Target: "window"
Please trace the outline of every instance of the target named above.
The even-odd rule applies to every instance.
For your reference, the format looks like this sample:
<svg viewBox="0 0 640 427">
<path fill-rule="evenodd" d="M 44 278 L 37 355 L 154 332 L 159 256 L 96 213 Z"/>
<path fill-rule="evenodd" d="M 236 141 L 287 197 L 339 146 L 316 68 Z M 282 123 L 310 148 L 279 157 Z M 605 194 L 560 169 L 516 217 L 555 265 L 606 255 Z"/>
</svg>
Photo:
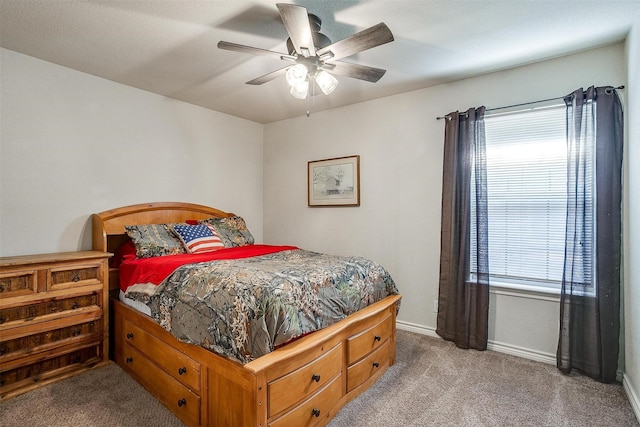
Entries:
<svg viewBox="0 0 640 427">
<path fill-rule="evenodd" d="M 489 115 L 485 116 L 487 176 L 489 264 L 490 283 L 517 288 L 560 288 L 563 273 L 567 203 L 567 161 L 565 105 L 557 105 L 538 109 Z M 584 256 L 590 266 L 592 243 L 588 238 L 583 242 Z M 472 209 L 472 234 L 475 223 Z M 584 277 L 585 282 L 590 283 L 590 277 Z M 471 270 L 473 274 L 474 266 L 472 260 Z M 472 254 L 476 251 L 472 244 Z"/>
</svg>

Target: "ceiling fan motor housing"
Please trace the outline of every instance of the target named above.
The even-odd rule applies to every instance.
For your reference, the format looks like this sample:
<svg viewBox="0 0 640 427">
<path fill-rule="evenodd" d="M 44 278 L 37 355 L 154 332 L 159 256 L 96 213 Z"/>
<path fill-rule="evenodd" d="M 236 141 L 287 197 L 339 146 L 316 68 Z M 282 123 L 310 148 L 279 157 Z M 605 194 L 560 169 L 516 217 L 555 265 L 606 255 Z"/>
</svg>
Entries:
<svg viewBox="0 0 640 427">
<path fill-rule="evenodd" d="M 312 32 L 312 37 L 316 51 L 332 44 L 331 40 L 325 35 L 319 32 L 320 30 L 322 21 L 319 17 L 313 14 L 308 14 L 310 27 Z M 295 48 L 291 40 L 291 38 L 287 38 L 286 42 L 287 50 L 290 55 L 295 55 L 296 53 Z"/>
</svg>

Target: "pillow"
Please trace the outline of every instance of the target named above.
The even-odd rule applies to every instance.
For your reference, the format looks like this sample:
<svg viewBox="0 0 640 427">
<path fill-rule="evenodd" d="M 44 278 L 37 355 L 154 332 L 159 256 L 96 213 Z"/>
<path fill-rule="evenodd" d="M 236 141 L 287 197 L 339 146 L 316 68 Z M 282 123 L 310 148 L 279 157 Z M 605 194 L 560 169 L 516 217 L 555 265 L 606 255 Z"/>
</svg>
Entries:
<svg viewBox="0 0 640 427">
<path fill-rule="evenodd" d="M 132 259 L 136 257 L 136 249 L 134 243 L 129 239 L 124 243 L 116 250 L 114 255 L 111 261 L 111 267 L 115 268 L 119 268 L 122 262 L 127 259 Z"/>
<path fill-rule="evenodd" d="M 200 224 L 208 224 L 212 226 L 217 234 L 219 235 L 225 247 L 236 247 L 254 244 L 254 239 L 249 231 L 243 218 L 236 216 L 232 217 L 222 218 L 210 218 L 200 221 Z"/>
<path fill-rule="evenodd" d="M 145 258 L 178 254 L 182 254 L 186 252 L 181 241 L 170 232 L 167 224 L 150 224 L 144 225 L 125 226 L 126 232 L 132 240 L 136 249 L 136 254 L 138 258 Z"/>
<path fill-rule="evenodd" d="M 189 225 L 176 224 L 171 227 L 173 231 L 181 240 L 188 253 L 199 253 L 215 251 L 225 247 L 221 240 L 214 230 L 213 227 L 207 224 Z"/>
</svg>

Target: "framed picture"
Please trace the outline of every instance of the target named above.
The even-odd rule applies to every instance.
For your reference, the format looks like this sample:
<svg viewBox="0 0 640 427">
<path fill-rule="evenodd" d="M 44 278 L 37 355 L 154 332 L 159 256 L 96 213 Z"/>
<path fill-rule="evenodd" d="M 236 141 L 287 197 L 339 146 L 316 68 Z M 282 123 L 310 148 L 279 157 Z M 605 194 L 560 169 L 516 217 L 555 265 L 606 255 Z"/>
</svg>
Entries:
<svg viewBox="0 0 640 427">
<path fill-rule="evenodd" d="M 319 206 L 360 206 L 360 188 L 359 169 L 360 155 L 351 156 L 313 161 L 308 161 L 308 205 L 312 207 Z"/>
</svg>

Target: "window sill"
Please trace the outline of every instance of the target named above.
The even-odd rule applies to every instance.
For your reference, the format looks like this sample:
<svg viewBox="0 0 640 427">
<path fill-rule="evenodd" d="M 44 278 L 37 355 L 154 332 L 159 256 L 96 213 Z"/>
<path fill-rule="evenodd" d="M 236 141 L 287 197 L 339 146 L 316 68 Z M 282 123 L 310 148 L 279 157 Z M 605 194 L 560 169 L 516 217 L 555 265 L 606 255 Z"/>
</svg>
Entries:
<svg viewBox="0 0 640 427">
<path fill-rule="evenodd" d="M 490 292 L 494 294 L 525 298 L 549 301 L 556 302 L 560 302 L 560 289 L 556 288 L 535 286 L 508 283 L 506 282 L 490 282 Z"/>
</svg>

